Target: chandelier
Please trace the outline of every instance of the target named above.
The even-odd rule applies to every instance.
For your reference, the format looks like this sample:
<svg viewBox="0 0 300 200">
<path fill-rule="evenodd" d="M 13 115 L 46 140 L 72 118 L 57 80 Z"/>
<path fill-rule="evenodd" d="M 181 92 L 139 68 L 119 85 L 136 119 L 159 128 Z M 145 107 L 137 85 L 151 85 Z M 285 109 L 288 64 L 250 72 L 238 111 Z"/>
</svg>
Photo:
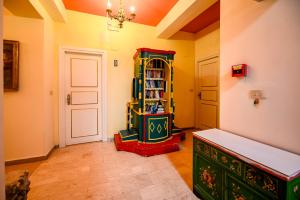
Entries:
<svg viewBox="0 0 300 200">
<path fill-rule="evenodd" d="M 111 21 L 116 20 L 118 24 L 113 28 L 123 28 L 123 22 L 126 21 L 132 21 L 135 17 L 136 16 L 135 11 L 135 7 L 131 6 L 130 9 L 130 15 L 128 16 L 126 16 L 126 13 L 124 8 L 123 7 L 122 0 L 120 0 L 120 4 L 119 9 L 116 14 L 112 14 L 112 5 L 110 1 L 111 0 L 108 0 L 107 5 L 106 11 L 107 15 L 107 16 Z M 108 23 L 108 25 L 112 26 L 113 25 Z"/>
</svg>

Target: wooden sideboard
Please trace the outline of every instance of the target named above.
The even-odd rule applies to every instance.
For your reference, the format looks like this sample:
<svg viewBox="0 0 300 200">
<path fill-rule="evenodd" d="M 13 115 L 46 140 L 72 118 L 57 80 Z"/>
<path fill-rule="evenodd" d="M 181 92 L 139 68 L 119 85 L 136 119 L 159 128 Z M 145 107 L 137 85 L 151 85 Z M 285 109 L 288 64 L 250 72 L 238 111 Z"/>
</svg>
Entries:
<svg viewBox="0 0 300 200">
<path fill-rule="evenodd" d="M 204 200 L 275 200 L 277 199 L 300 200 L 300 156 L 283 150 L 223 131 L 216 129 L 194 132 L 193 155 L 193 190 L 196 195 Z"/>
</svg>

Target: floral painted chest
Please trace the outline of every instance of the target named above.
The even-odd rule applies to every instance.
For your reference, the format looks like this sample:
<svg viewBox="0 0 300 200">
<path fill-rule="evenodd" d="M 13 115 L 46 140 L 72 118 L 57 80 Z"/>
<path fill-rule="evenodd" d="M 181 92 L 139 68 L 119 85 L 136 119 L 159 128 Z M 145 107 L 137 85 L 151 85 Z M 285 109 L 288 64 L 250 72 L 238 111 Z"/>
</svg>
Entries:
<svg viewBox="0 0 300 200">
<path fill-rule="evenodd" d="M 194 132 L 193 155 L 193 190 L 196 195 L 204 200 L 274 200 L 278 199 L 300 200 L 300 156 L 280 149 L 217 129 L 211 129 L 209 130 Z"/>
</svg>

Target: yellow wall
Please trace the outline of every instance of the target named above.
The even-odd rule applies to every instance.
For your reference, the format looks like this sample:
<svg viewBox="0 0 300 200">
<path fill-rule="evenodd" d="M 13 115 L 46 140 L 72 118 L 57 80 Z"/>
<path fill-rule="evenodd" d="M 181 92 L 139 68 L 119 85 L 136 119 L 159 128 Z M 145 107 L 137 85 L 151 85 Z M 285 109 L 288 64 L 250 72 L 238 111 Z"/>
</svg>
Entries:
<svg viewBox="0 0 300 200">
<path fill-rule="evenodd" d="M 33 5 L 39 10 L 39 13 L 44 19 L 38 19 L 19 17 L 10 14 L 4 16 L 4 39 L 16 40 L 20 42 L 20 80 L 18 92 L 6 92 L 4 96 L 4 128 L 5 150 L 5 160 L 13 160 L 46 155 L 54 146 L 54 128 L 53 105 L 53 97 L 51 93 L 53 86 L 54 30 L 53 23 L 51 19 L 38 1 L 32 1 Z"/>
<path fill-rule="evenodd" d="M 11 16 L 4 16 L 3 24 L 4 30 L 4 39 L 16 40 L 20 42 L 20 60 L 19 65 L 20 67 L 19 92 L 6 92 L 4 95 L 4 128 L 5 150 L 5 159 L 10 160 L 36 156 L 44 154 L 43 147 L 44 149 L 44 130 L 43 123 L 44 125 L 43 100 L 43 21 L 38 19 L 34 19 Z"/>
<path fill-rule="evenodd" d="M 133 56 L 137 48 L 143 47 L 159 49 L 172 50 L 176 50 L 175 61 L 175 92 L 174 96 L 176 103 L 176 111 L 175 122 L 177 126 L 184 127 L 189 127 L 193 126 L 193 92 L 194 84 L 193 80 L 194 74 L 194 41 L 188 41 L 157 39 L 155 36 L 155 27 L 131 23 L 125 23 L 123 29 L 119 32 L 112 32 L 107 30 L 106 25 L 106 18 L 72 11 L 68 11 L 67 14 L 68 19 L 67 23 L 56 23 L 55 31 L 57 40 L 55 45 L 56 51 L 61 46 L 71 46 L 85 48 L 95 48 L 107 50 L 108 54 L 108 84 L 108 136 L 111 137 L 119 130 L 126 128 L 126 104 L 131 98 L 131 86 L 133 75 Z M 58 140 L 58 66 L 56 66 L 54 83 L 55 83 L 55 117 L 56 143 Z M 119 59 L 119 67 L 112 67 L 113 59 Z"/>
<path fill-rule="evenodd" d="M 300 147 L 299 143 L 300 139 L 299 129 L 300 109 L 299 103 L 300 95 L 300 81 L 299 77 L 300 71 L 299 65 L 300 65 L 299 55 L 300 49 L 300 11 L 300 0 L 283 0 L 255 2 L 257 1 L 223 0 L 221 3 L 221 65 L 220 69 L 221 83 L 221 91 L 220 124 L 221 128 L 251 138 L 298 153 L 300 155 Z M 230 67 L 235 64 L 239 64 L 244 62 L 250 66 L 248 78 L 239 79 L 230 76 Z M 253 106 L 253 100 L 249 98 L 249 90 L 262 90 L 265 97 L 258 106 Z"/>
<path fill-rule="evenodd" d="M 1 86 L 0 91 L 0 199 L 5 199 L 5 192 L 4 188 L 5 188 L 4 184 L 5 180 L 4 175 L 5 177 L 4 168 L 4 155 L 3 150 L 4 152 L 3 143 L 4 143 L 3 140 L 3 89 Z M 3 14 L 3 2 L 4 1 L 0 0 L 0 42 L 3 38 Z M 3 43 L 1 42 L 0 46 L 1 51 L 0 52 L 0 60 L 4 59 L 3 58 L 3 53 L 2 51 L 3 47 Z M 0 82 L 2 85 L 3 79 L 3 70 L 2 70 L 0 72 Z M 1 69 L 3 68 L 3 62 L 0 63 L 0 67 Z"/>
<path fill-rule="evenodd" d="M 42 48 L 43 56 L 43 102 L 44 124 L 43 123 L 44 141 L 44 154 L 46 154 L 53 148 L 54 144 L 54 108 L 53 101 L 54 103 L 52 92 L 53 94 L 53 80 L 54 56 L 55 58 L 54 51 L 54 23 L 52 19 L 49 14 L 43 6 L 39 0 L 31 0 L 31 2 L 35 8 L 43 18 L 43 50 Z"/>
<path fill-rule="evenodd" d="M 201 31 L 196 34 L 197 38 L 197 40 L 195 42 L 195 59 L 196 63 L 202 59 L 214 55 L 219 54 L 220 48 L 220 30 L 219 26 L 220 26 L 219 22 L 217 22 L 213 24 Z"/>
</svg>

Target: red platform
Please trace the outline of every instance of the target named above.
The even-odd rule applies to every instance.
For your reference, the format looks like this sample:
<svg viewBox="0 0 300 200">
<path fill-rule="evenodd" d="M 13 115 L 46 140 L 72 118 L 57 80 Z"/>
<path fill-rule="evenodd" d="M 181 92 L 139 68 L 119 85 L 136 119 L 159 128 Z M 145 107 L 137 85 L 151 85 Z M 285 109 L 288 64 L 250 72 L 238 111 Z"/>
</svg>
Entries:
<svg viewBox="0 0 300 200">
<path fill-rule="evenodd" d="M 167 153 L 176 151 L 180 150 L 179 145 L 181 138 L 184 133 L 183 133 L 172 137 L 172 138 L 166 141 L 154 144 L 144 143 L 143 143 L 136 141 L 122 142 L 119 134 L 115 134 L 114 136 L 114 140 L 116 148 L 119 151 L 125 151 L 132 152 L 138 154 L 142 156 L 150 156 Z"/>
</svg>

